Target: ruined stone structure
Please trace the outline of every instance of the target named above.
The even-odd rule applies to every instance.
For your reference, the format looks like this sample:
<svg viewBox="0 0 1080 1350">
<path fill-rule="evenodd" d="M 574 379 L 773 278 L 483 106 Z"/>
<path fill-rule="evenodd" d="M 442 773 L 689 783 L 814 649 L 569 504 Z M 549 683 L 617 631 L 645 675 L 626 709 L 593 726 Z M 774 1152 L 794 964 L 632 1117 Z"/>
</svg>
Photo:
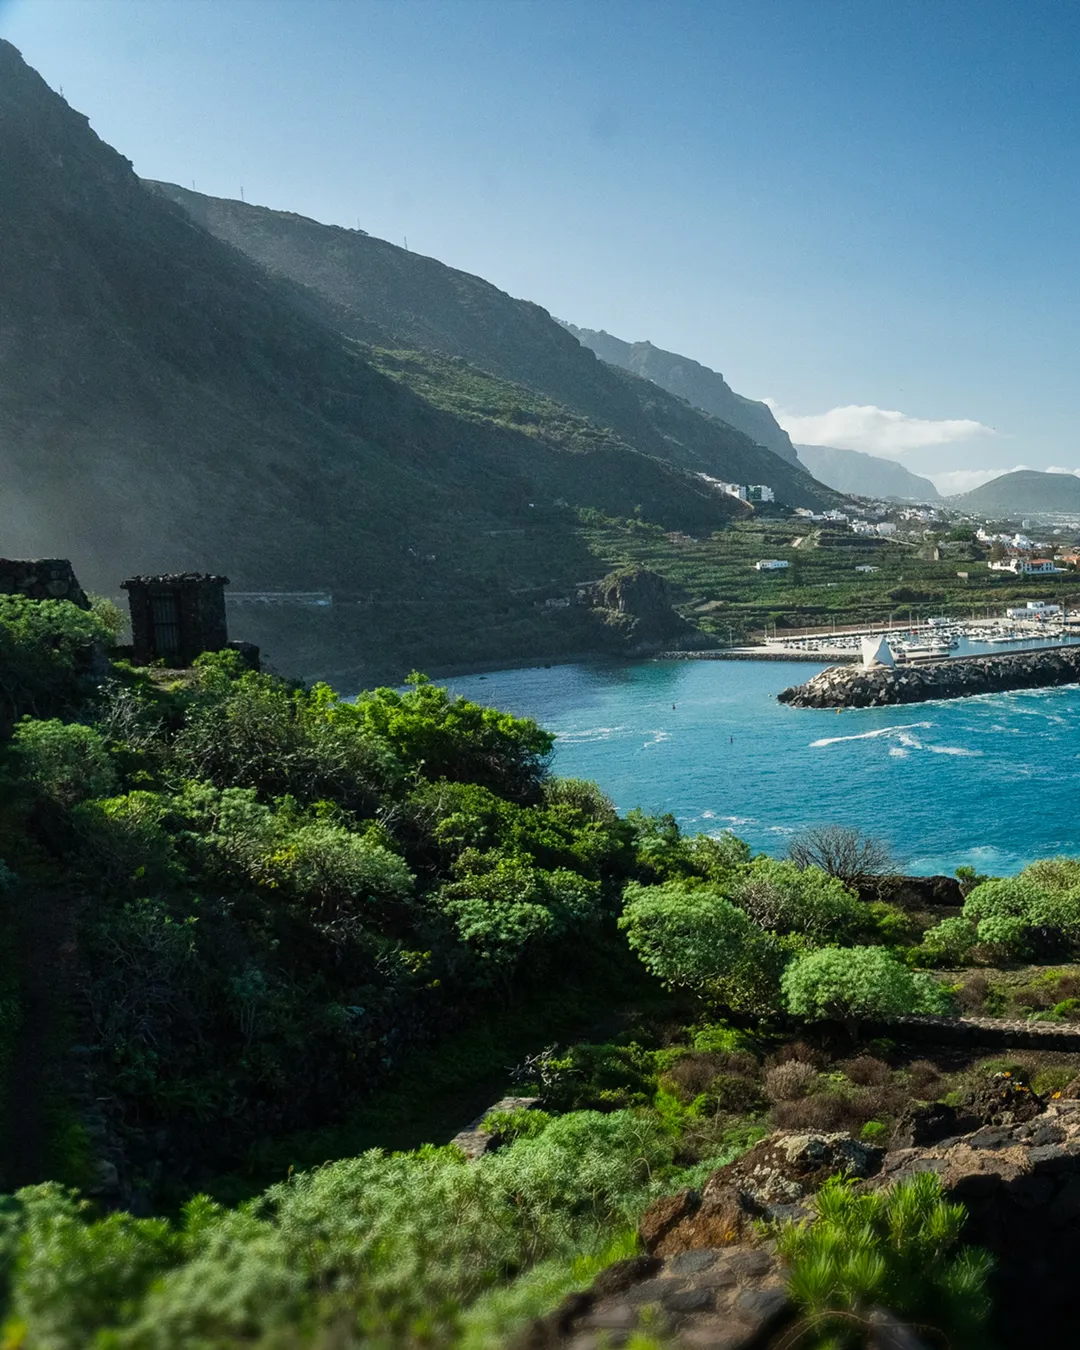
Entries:
<svg viewBox="0 0 1080 1350">
<path fill-rule="evenodd" d="M 65 559 L 0 559 L 0 594 L 21 594 L 32 600 L 67 600 L 83 609 L 89 609 L 89 602 L 75 575 L 71 562 Z"/>
<path fill-rule="evenodd" d="M 139 665 L 161 660 L 170 667 L 187 667 L 203 652 L 220 650 L 229 645 L 224 593 L 228 577 L 197 573 L 179 573 L 154 576 L 137 576 L 124 581 L 121 585 L 129 594 L 134 659 Z"/>
</svg>

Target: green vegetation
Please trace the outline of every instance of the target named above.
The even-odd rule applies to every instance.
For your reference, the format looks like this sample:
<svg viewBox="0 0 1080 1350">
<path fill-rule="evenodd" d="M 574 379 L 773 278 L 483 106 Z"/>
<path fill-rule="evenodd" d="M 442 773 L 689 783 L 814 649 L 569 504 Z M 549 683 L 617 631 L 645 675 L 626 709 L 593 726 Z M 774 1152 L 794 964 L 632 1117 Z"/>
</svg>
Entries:
<svg viewBox="0 0 1080 1350">
<path fill-rule="evenodd" d="M 798 1342 L 824 1350 L 864 1344 L 870 1313 L 882 1307 L 959 1349 L 984 1345 L 990 1306 L 985 1283 L 991 1267 L 989 1257 L 973 1248 L 957 1249 L 966 1214 L 962 1205 L 945 1203 L 939 1177 L 925 1172 L 884 1192 L 859 1195 L 841 1178 L 827 1181 L 815 1197 L 816 1221 L 808 1227 L 788 1226 L 778 1230 L 778 1249 L 790 1264 L 790 1290 L 804 1310 L 804 1333 Z"/>
<path fill-rule="evenodd" d="M 962 913 L 933 916 L 894 904 L 878 846 L 841 831 L 795 841 L 792 860 L 757 857 L 736 837 L 686 837 L 671 817 L 620 816 L 595 785 L 549 774 L 550 736 L 533 723 L 453 697 L 422 677 L 345 702 L 322 684 L 310 689 L 247 670 L 233 652 L 207 654 L 181 676 L 102 663 L 102 624 L 65 604 L 20 602 L 0 615 L 0 639 L 24 664 L 15 718 L 0 746 L 0 1035 L 7 1198 L 0 1203 L 0 1302 L 11 1347 L 192 1347 L 283 1344 L 478 1347 L 499 1343 L 616 1258 L 636 1252 L 635 1223 L 652 1199 L 705 1179 L 773 1128 L 838 1130 L 883 1139 L 911 1102 L 976 1097 L 1001 1066 L 950 1070 L 850 1039 L 863 1020 L 971 1004 L 973 984 L 921 970 L 963 950 L 989 962 L 1014 949 L 985 924 L 1021 924 L 1024 943 L 1071 946 L 1078 863 L 1042 863 L 1011 883 L 973 878 Z M 825 1279 L 818 1247 L 787 1234 L 812 1324 L 884 1290 L 964 1336 L 983 1278 L 975 1258 L 945 1258 L 940 1281 L 908 1290 L 913 1243 L 954 1244 L 952 1221 L 924 1195 L 905 1228 L 901 1199 L 859 1214 L 858 1240 Z M 494 1113 L 483 1123 L 496 1147 L 473 1164 L 444 1142 L 476 1109 L 508 1090 L 539 1099 L 539 1109 Z M 1080 1007 L 1080 979 L 1063 968 L 1008 996 L 1039 998 L 1040 1015 L 1067 1019 Z M 1009 1070 L 1039 1091 L 1072 1093 L 1080 1066 L 1060 1057 Z M 827 1195 L 814 1242 L 833 1251 Z M 35 643 L 53 656 L 34 668 Z M 67 1187 L 90 1187 L 100 1206 Z"/>
</svg>

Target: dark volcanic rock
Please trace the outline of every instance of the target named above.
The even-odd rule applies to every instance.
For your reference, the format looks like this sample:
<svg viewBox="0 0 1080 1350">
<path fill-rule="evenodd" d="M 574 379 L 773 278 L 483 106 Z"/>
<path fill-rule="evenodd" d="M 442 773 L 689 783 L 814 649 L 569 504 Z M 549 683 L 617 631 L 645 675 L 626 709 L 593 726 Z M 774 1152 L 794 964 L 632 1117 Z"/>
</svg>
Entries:
<svg viewBox="0 0 1080 1350">
<path fill-rule="evenodd" d="M 1080 681 L 1080 647 L 1052 647 L 1033 651 L 946 659 L 919 668 L 839 666 L 826 669 L 805 683 L 779 692 L 777 700 L 795 707 L 816 708 L 871 707 L 967 696 L 974 694 L 1053 686 Z"/>
</svg>

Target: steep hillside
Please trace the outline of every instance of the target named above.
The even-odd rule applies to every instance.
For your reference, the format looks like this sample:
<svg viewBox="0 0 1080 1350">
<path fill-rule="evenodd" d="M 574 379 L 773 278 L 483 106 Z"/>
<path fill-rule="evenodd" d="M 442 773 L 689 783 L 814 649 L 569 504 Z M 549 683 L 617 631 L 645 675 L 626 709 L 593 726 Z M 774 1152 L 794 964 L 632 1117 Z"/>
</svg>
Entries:
<svg viewBox="0 0 1080 1350">
<path fill-rule="evenodd" d="M 510 297 L 485 281 L 356 230 L 324 225 L 295 214 L 204 196 L 170 184 L 152 183 L 151 189 L 184 207 L 195 221 L 266 268 L 272 275 L 288 277 L 331 306 L 326 317 L 352 336 L 379 342 L 379 332 L 393 334 L 403 346 L 436 350 L 464 359 L 496 375 L 531 388 L 614 431 L 631 447 L 689 469 L 736 481 L 768 483 L 780 501 L 793 505 L 821 505 L 837 498 L 796 464 L 784 461 L 726 423 L 698 411 L 653 383 L 617 370 L 599 360 L 538 305 Z"/>
<path fill-rule="evenodd" d="M 1080 479 L 1071 474 L 1019 470 L 1004 474 L 967 493 L 948 498 L 948 504 L 958 510 L 1005 517 L 1031 513 L 1080 513 Z"/>
<path fill-rule="evenodd" d="M 732 390 L 722 375 L 691 359 L 656 347 L 649 341 L 630 343 L 602 331 L 579 328 L 568 322 L 560 320 L 564 327 L 604 361 L 621 367 L 656 384 L 700 409 L 728 423 L 790 463 L 799 463 L 796 450 L 766 404 L 746 398 Z"/>
<path fill-rule="evenodd" d="M 926 503 L 942 500 L 932 480 L 912 473 L 899 463 L 858 451 L 818 445 L 798 445 L 796 449 L 802 462 L 815 477 L 842 492 L 865 497 L 889 498 Z"/>
<path fill-rule="evenodd" d="M 439 407 L 373 366 L 360 346 L 326 323 L 326 306 L 201 230 L 174 204 L 146 190 L 121 158 L 4 43 L 0 44 L 0 550 L 7 555 L 70 555 L 85 585 L 113 592 L 124 574 L 195 568 L 226 572 L 241 591 L 329 589 L 346 599 L 331 615 L 249 616 L 240 625 L 289 670 L 395 672 L 421 662 L 494 659 L 577 649 L 589 644 L 568 615 L 535 620 L 530 588 L 560 589 L 606 572 L 580 537 L 577 507 L 623 516 L 644 502 L 645 516 L 667 527 L 707 532 L 723 525 L 733 507 L 692 476 L 635 450 L 611 434 L 568 439 L 558 419 L 529 409 L 530 391 L 499 397 L 520 407 L 523 417 L 464 416 L 444 399 Z"/>
</svg>

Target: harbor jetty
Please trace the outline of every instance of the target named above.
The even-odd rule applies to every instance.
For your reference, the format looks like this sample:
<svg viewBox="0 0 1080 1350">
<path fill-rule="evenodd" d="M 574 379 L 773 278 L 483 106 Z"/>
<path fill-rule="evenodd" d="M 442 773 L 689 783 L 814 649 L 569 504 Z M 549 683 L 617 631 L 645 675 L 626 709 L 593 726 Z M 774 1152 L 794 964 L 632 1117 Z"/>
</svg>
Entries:
<svg viewBox="0 0 1080 1350">
<path fill-rule="evenodd" d="M 1080 682 L 1080 646 L 1057 646 L 1000 654 L 945 658 L 917 665 L 831 666 L 801 685 L 790 687 L 777 694 L 779 702 L 802 708 L 840 708 L 875 707 L 1069 684 Z"/>
</svg>

